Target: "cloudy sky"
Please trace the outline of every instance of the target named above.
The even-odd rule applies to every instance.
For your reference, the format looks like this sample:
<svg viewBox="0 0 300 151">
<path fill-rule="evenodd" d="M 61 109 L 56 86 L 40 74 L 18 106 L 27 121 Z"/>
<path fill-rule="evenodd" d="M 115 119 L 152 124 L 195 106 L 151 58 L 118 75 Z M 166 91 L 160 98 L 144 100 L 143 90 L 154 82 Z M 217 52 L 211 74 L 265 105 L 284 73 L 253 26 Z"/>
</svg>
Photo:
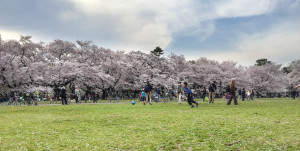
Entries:
<svg viewBox="0 0 300 151">
<path fill-rule="evenodd" d="M 61 39 L 75 42 L 77 40 L 91 40 L 99 46 L 116 50 L 123 50 L 128 52 L 132 50 L 139 50 L 144 52 L 148 52 L 158 46 L 165 50 L 166 55 L 173 53 L 185 55 L 187 59 L 196 59 L 200 57 L 205 57 L 221 61 L 228 60 L 232 60 L 244 65 L 253 65 L 258 58 L 265 58 L 286 65 L 293 60 L 300 59 L 300 0 L 125 0 L 13 0 L 0 0 L 0 32 L 3 39 L 19 39 L 19 35 L 32 35 L 34 41 L 39 41 L 50 42 L 56 39 Z"/>
</svg>

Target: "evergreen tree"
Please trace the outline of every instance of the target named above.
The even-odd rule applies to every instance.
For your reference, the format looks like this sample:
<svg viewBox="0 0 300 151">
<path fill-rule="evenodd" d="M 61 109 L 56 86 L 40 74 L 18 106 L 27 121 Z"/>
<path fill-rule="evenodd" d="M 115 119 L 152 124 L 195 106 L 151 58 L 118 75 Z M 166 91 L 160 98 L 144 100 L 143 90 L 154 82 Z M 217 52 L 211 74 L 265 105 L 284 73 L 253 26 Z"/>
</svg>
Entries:
<svg viewBox="0 0 300 151">
<path fill-rule="evenodd" d="M 153 51 L 150 52 L 159 57 L 160 56 L 165 53 L 163 51 L 160 47 L 156 47 Z"/>
<path fill-rule="evenodd" d="M 254 65 L 258 66 L 261 66 L 272 63 L 271 61 L 268 61 L 268 59 L 263 59 L 265 58 L 256 60 L 256 64 Z"/>
</svg>

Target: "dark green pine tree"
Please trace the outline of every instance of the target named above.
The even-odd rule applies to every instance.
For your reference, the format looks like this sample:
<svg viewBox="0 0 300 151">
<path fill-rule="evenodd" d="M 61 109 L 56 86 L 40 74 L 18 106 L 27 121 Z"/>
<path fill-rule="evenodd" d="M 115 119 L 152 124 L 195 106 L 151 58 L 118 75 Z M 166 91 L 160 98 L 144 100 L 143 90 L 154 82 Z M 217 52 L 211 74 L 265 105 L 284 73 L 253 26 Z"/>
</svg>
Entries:
<svg viewBox="0 0 300 151">
<path fill-rule="evenodd" d="M 273 61 L 268 61 L 268 59 L 262 58 L 264 59 L 260 59 L 256 60 L 256 64 L 254 65 L 258 66 L 262 66 L 267 64 L 271 64 L 272 62 Z"/>
<path fill-rule="evenodd" d="M 160 47 L 156 47 L 153 51 L 150 52 L 159 57 L 160 56 L 165 53 L 162 51 L 165 51 L 160 48 Z"/>
</svg>

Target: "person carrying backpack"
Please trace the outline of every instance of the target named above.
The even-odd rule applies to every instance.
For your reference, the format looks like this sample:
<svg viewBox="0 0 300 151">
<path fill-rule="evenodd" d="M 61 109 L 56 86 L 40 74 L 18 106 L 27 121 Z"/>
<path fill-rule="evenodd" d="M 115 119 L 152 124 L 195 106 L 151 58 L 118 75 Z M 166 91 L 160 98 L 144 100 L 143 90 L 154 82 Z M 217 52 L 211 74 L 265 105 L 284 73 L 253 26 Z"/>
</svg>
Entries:
<svg viewBox="0 0 300 151">
<path fill-rule="evenodd" d="M 211 82 L 213 83 L 209 82 L 209 89 L 208 87 L 209 91 L 209 103 L 214 103 L 215 94 L 217 87 L 216 88 L 215 82 Z"/>
<path fill-rule="evenodd" d="M 149 105 L 149 102 L 152 106 L 151 94 L 152 88 L 153 90 L 152 86 L 151 86 L 149 81 L 147 81 L 147 85 L 145 86 L 144 91 L 146 94 L 146 103 L 147 101 Z"/>
<path fill-rule="evenodd" d="M 227 105 L 230 105 L 233 98 L 234 102 L 234 105 L 238 105 L 238 103 L 236 97 L 236 89 L 237 89 L 235 85 L 236 81 L 234 78 L 232 78 L 230 83 L 229 86 L 229 92 L 231 96 L 227 103 Z"/>
</svg>

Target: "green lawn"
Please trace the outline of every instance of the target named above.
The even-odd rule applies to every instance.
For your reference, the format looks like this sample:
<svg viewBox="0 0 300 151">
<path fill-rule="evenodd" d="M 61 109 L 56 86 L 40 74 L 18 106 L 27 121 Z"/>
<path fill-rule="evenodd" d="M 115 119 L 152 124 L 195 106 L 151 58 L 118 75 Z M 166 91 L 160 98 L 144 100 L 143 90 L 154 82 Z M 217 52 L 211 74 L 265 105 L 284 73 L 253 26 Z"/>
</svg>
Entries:
<svg viewBox="0 0 300 151">
<path fill-rule="evenodd" d="M 154 105 L 143 105 L 139 103 L 132 105 L 128 103 L 116 104 L 103 104 L 87 105 L 83 104 L 64 106 L 0 106 L 0 150 L 300 150 L 300 101 L 279 99 L 270 101 L 266 100 L 262 101 L 253 101 L 239 102 L 238 106 L 227 106 L 224 101 L 218 101 L 213 104 L 200 102 L 198 108 L 191 109 L 186 103 L 180 105 L 176 103 L 154 103 Z"/>
</svg>

